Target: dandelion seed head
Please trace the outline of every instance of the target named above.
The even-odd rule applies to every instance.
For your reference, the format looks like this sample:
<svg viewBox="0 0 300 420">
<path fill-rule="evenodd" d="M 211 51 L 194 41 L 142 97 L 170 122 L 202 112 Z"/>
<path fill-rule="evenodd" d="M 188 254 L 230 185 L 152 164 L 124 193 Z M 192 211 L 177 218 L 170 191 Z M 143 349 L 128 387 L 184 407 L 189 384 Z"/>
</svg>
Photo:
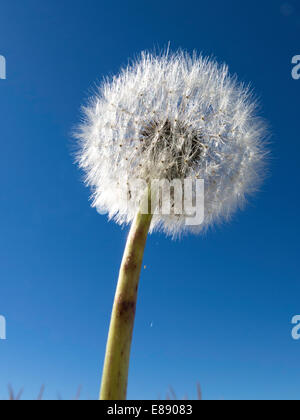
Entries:
<svg viewBox="0 0 300 420">
<path fill-rule="evenodd" d="M 238 83 L 230 74 L 226 65 L 220 65 L 211 59 L 179 51 L 175 53 L 168 52 L 157 55 L 145 52 L 135 61 L 110 80 L 105 80 L 84 110 L 84 119 L 75 134 L 79 142 L 78 163 L 85 173 L 85 181 L 92 190 L 92 204 L 101 214 L 105 213 L 120 224 L 130 223 L 138 212 L 140 200 L 144 192 L 138 187 L 128 195 L 128 185 L 132 180 L 141 179 L 149 183 L 153 179 L 203 179 L 205 187 L 205 217 L 201 226 L 186 227 L 184 215 L 154 215 L 150 230 L 159 229 L 172 235 L 192 230 L 198 232 L 231 216 L 244 202 L 247 195 L 256 191 L 262 180 L 266 153 L 264 145 L 265 127 L 261 119 L 256 116 L 256 103 L 248 87 Z"/>
</svg>

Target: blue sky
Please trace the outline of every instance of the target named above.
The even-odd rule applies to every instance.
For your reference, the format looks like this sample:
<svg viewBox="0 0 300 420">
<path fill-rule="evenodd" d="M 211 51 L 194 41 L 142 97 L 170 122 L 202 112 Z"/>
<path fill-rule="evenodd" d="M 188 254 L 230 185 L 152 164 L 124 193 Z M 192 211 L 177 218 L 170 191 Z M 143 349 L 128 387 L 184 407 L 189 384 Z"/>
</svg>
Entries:
<svg viewBox="0 0 300 420">
<path fill-rule="evenodd" d="M 142 273 L 127 398 L 142 399 L 164 398 L 170 384 L 180 396 L 196 397 L 196 383 L 200 381 L 205 399 L 298 399 L 300 395 L 300 342 L 291 339 L 291 318 L 300 313 L 299 252 L 299 154 L 299 114 L 300 82 L 291 78 L 291 58 L 299 53 L 300 7 L 298 1 L 265 0 L 225 1 L 167 0 L 106 2 L 93 0 L 38 1 L 2 0 L 0 18 L 0 52 L 7 60 L 7 80 L 0 80 L 1 156 L 0 172 L 1 194 L 0 221 L 0 313 L 7 319 L 7 341 L 0 341 L 0 398 L 6 398 L 9 383 L 17 390 L 24 387 L 24 399 L 35 398 L 42 384 L 46 385 L 45 398 L 72 398 L 82 384 L 82 398 L 97 399 L 111 308 L 119 266 L 128 230 L 109 222 L 89 206 L 89 192 L 82 183 L 82 175 L 73 164 L 71 131 L 79 117 L 79 109 L 102 77 L 114 73 L 142 50 L 166 46 L 170 40 L 172 49 L 198 50 L 228 64 L 232 73 L 237 73 L 242 81 L 251 82 L 260 100 L 262 116 L 268 120 L 272 134 L 270 174 L 261 191 L 250 203 L 246 210 L 236 215 L 231 223 L 218 228 L 204 236 L 191 236 L 179 241 L 172 241 L 159 234 L 150 236 L 145 255 L 146 268 Z"/>
</svg>

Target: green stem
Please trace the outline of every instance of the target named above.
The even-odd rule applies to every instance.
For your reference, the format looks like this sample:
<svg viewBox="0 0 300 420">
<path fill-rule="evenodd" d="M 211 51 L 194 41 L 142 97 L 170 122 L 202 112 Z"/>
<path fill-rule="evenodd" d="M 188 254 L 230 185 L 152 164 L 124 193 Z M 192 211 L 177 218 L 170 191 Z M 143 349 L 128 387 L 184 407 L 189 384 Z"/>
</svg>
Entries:
<svg viewBox="0 0 300 420">
<path fill-rule="evenodd" d="M 131 227 L 126 246 L 120 270 L 119 277 L 112 313 L 105 358 L 100 396 L 100 400 L 125 400 L 127 392 L 127 384 L 129 364 L 130 352 L 134 322 L 139 280 L 144 251 L 149 230 L 152 218 L 152 214 L 144 214 L 138 213 Z"/>
</svg>

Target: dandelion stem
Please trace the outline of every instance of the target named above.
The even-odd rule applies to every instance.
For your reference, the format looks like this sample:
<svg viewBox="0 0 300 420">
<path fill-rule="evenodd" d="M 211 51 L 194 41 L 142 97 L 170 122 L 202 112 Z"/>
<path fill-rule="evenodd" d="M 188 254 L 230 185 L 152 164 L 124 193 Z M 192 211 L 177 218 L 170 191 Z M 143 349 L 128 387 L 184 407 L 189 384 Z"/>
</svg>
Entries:
<svg viewBox="0 0 300 420">
<path fill-rule="evenodd" d="M 132 224 L 128 238 L 121 265 L 118 282 L 112 313 L 105 358 L 100 396 L 100 400 L 125 400 L 127 392 L 127 384 L 129 364 L 130 352 L 134 322 L 139 280 L 143 257 L 146 241 L 152 218 L 152 214 L 142 214 L 139 212 Z"/>
</svg>

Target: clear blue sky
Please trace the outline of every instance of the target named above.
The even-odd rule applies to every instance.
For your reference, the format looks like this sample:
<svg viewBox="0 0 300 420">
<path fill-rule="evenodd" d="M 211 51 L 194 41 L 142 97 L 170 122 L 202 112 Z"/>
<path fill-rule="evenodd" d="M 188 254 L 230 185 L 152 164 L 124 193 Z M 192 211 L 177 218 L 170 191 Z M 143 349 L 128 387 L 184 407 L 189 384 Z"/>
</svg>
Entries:
<svg viewBox="0 0 300 420">
<path fill-rule="evenodd" d="M 117 276 L 127 232 L 89 207 L 89 192 L 82 183 L 81 174 L 72 162 L 71 129 L 78 120 L 80 104 L 93 92 L 96 81 L 108 74 L 112 74 L 143 49 L 166 46 L 201 51 L 229 64 L 231 72 L 252 85 L 261 100 L 261 113 L 270 123 L 272 135 L 270 175 L 263 187 L 244 212 L 237 214 L 233 221 L 202 237 L 191 237 L 175 242 L 158 233 L 150 236 L 145 256 L 146 269 L 142 274 L 133 345 L 128 397 L 134 399 L 164 398 L 170 384 L 180 396 L 196 397 L 196 381 L 201 382 L 204 399 L 298 399 L 300 395 L 300 343 L 291 339 L 291 317 L 300 313 L 299 252 L 300 225 L 299 220 L 299 167 L 300 145 L 299 116 L 300 82 L 291 78 L 291 58 L 299 52 L 300 6 L 297 0 L 289 0 L 291 6 L 282 8 L 282 0 L 211 1 L 187 0 L 117 1 L 81 0 L 48 1 L 30 0 L 2 0 L 0 15 L 0 53 L 7 59 L 7 80 L 0 80 L 1 156 L 0 172 L 1 194 L 0 221 L 0 314 L 7 318 L 7 341 L 0 341 L 0 398 L 6 397 L 8 382 L 16 389 L 24 387 L 24 398 L 35 398 L 42 383 L 46 385 L 46 398 L 56 398 L 58 391 L 64 399 L 73 398 L 79 385 L 83 386 L 82 398 L 97 398 L 110 314 Z"/>
</svg>

